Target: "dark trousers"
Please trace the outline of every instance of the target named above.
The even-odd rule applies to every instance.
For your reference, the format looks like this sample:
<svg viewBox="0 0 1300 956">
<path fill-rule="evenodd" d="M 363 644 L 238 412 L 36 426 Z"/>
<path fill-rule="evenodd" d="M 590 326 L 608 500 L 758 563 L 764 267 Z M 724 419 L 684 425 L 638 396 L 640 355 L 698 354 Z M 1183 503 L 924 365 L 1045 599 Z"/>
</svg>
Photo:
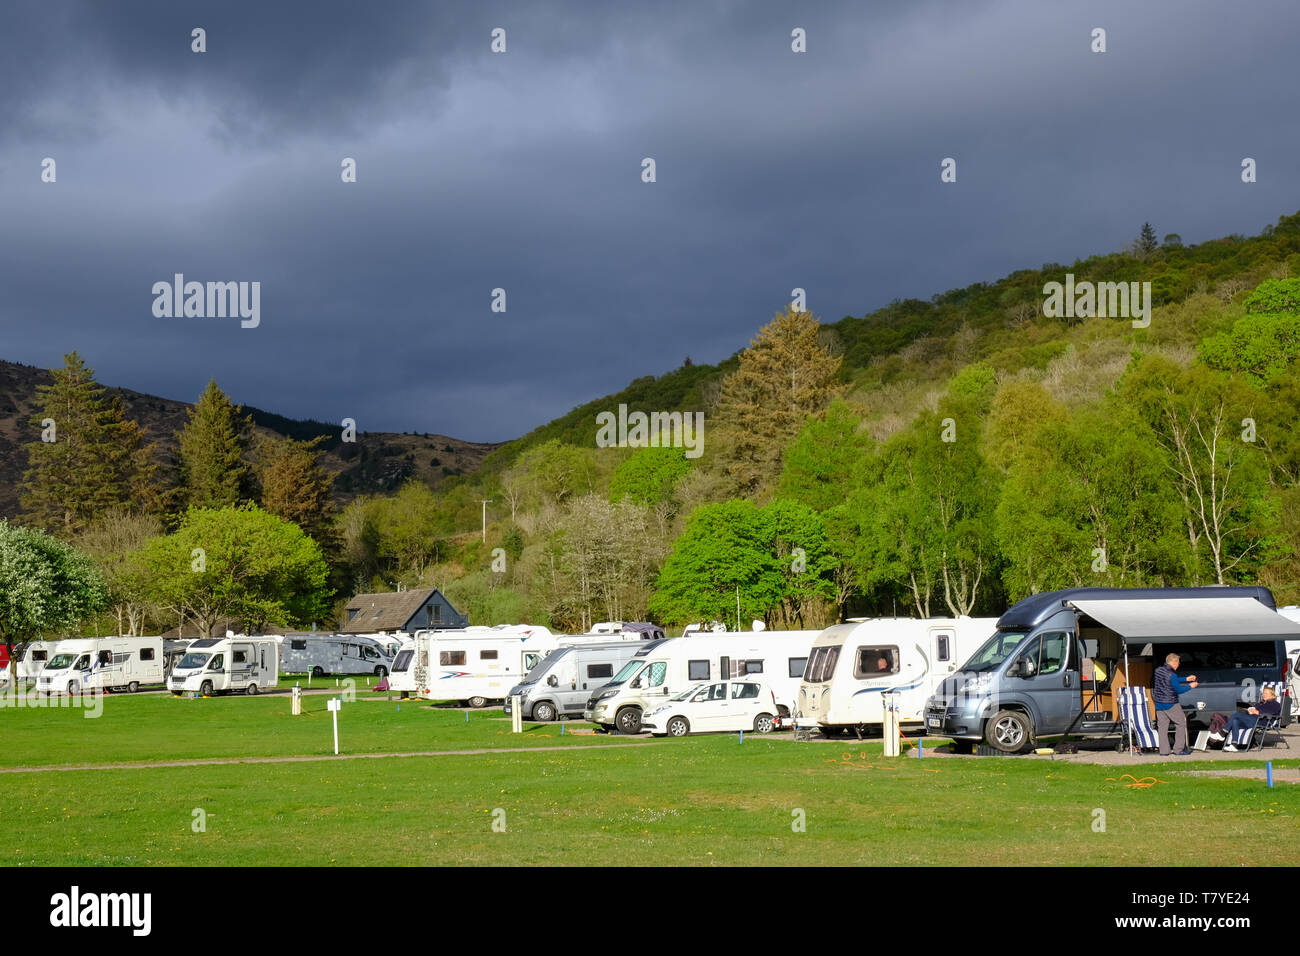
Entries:
<svg viewBox="0 0 1300 956">
<path fill-rule="evenodd" d="M 1186 716 L 1180 705 L 1176 704 L 1170 708 L 1156 711 L 1157 723 L 1157 729 L 1160 755 L 1170 755 L 1169 735 L 1168 733 L 1170 721 L 1174 724 L 1175 732 L 1174 750 L 1179 751 L 1188 749 L 1188 733 Z"/>
</svg>

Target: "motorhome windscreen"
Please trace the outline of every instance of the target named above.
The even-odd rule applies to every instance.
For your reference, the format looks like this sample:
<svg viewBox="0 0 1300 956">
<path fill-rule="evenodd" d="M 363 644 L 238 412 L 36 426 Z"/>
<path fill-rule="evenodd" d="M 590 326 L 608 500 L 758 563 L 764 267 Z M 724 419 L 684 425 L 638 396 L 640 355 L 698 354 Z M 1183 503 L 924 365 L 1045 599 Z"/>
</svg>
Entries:
<svg viewBox="0 0 1300 956">
<path fill-rule="evenodd" d="M 47 669 L 52 670 L 62 670 L 70 667 L 76 655 L 68 654 L 58 654 L 47 663 Z"/>
<path fill-rule="evenodd" d="M 645 663 L 644 659 L 634 659 L 623 666 L 607 686 L 622 685 L 642 668 Z"/>
<path fill-rule="evenodd" d="M 996 670 L 1025 638 L 1025 633 L 1018 631 L 997 631 L 965 664 L 960 670 L 971 672 L 986 672 Z"/>
<path fill-rule="evenodd" d="M 210 658 L 211 654 L 201 653 L 186 653 L 177 666 L 182 669 L 194 669 L 204 667 Z"/>
<path fill-rule="evenodd" d="M 413 649 L 407 649 L 399 652 L 396 657 L 393 663 L 392 670 L 395 673 L 403 673 L 407 671 L 414 654 Z"/>
</svg>

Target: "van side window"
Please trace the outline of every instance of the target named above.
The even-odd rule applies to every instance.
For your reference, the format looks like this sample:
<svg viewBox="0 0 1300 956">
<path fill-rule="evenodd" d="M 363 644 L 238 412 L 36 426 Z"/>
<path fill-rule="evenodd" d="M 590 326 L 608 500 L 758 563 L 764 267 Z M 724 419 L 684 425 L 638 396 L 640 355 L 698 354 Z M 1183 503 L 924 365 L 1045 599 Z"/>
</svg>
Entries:
<svg viewBox="0 0 1300 956">
<path fill-rule="evenodd" d="M 594 664 L 587 667 L 587 675 L 588 679 L 607 679 L 613 677 L 613 669 L 611 664 Z"/>
<path fill-rule="evenodd" d="M 710 666 L 708 660 L 692 660 L 688 662 L 688 679 L 692 681 L 704 680 L 708 680 L 710 676 Z"/>
<path fill-rule="evenodd" d="M 788 659 L 788 675 L 792 678 L 802 678 L 804 674 L 808 659 L 803 657 L 793 657 Z"/>
<path fill-rule="evenodd" d="M 465 650 L 454 650 L 452 651 L 441 651 L 439 657 L 441 666 L 465 666 L 467 654 Z"/>
<path fill-rule="evenodd" d="M 854 677 L 860 679 L 876 676 L 884 676 L 899 673 L 899 659 L 898 648 L 893 646 L 859 647 L 854 664 Z"/>
<path fill-rule="evenodd" d="M 479 656 L 480 660 L 498 660 L 498 650 L 481 650 Z"/>
<path fill-rule="evenodd" d="M 1038 674 L 1050 674 L 1059 672 L 1066 666 L 1068 659 L 1068 651 L 1071 635 L 1065 632 L 1052 632 L 1042 635 L 1041 640 L 1042 651 L 1038 669 Z"/>
<path fill-rule="evenodd" d="M 291 639 L 290 645 L 292 650 L 307 650 L 307 641 L 304 639 Z"/>
<path fill-rule="evenodd" d="M 209 670 L 218 671 L 224 669 L 224 659 L 223 655 L 217 654 L 213 659 L 208 668 Z"/>
<path fill-rule="evenodd" d="M 140 653 L 140 659 L 143 661 L 151 661 L 155 659 L 154 648 L 149 648 L 141 648 Z"/>
<path fill-rule="evenodd" d="M 237 665 L 247 664 L 248 662 L 247 652 L 243 650 L 235 650 L 233 653 L 233 663 Z"/>
<path fill-rule="evenodd" d="M 667 662 L 660 661 L 652 663 L 649 669 L 649 677 L 648 686 L 653 687 L 662 686 L 666 676 Z"/>
</svg>

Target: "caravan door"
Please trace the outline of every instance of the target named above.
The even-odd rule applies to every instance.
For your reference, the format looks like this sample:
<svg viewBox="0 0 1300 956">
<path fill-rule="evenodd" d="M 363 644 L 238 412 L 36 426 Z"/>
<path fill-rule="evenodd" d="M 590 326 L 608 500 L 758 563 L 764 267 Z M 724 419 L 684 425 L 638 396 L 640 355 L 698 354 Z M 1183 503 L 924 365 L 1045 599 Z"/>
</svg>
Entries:
<svg viewBox="0 0 1300 956">
<path fill-rule="evenodd" d="M 930 629 L 930 646 L 931 660 L 935 663 L 933 668 L 936 677 L 934 687 L 946 676 L 955 672 L 958 665 L 955 655 L 955 645 L 956 635 L 954 630 L 950 627 L 936 627 Z"/>
</svg>

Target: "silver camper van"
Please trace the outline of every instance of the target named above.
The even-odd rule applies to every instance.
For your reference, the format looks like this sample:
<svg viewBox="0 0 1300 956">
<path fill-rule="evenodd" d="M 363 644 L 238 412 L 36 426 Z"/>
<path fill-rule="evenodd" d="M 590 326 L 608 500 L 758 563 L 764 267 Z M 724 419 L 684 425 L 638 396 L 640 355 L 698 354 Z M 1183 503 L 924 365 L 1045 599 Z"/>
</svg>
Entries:
<svg viewBox="0 0 1300 956">
<path fill-rule="evenodd" d="M 315 676 L 372 674 L 380 678 L 387 676 L 392 667 L 393 659 L 386 648 L 373 638 L 364 635 L 299 633 L 284 635 L 280 650 L 280 669 L 282 673 L 309 673 Z"/>
<path fill-rule="evenodd" d="M 604 685 L 637 653 L 659 642 L 621 640 L 597 643 L 562 646 L 552 651 L 530 670 L 523 681 L 511 688 L 505 701 L 504 713 L 511 714 L 511 696 L 521 696 L 521 712 L 524 719 L 548 721 L 567 715 L 581 715 L 593 690 Z"/>
</svg>

